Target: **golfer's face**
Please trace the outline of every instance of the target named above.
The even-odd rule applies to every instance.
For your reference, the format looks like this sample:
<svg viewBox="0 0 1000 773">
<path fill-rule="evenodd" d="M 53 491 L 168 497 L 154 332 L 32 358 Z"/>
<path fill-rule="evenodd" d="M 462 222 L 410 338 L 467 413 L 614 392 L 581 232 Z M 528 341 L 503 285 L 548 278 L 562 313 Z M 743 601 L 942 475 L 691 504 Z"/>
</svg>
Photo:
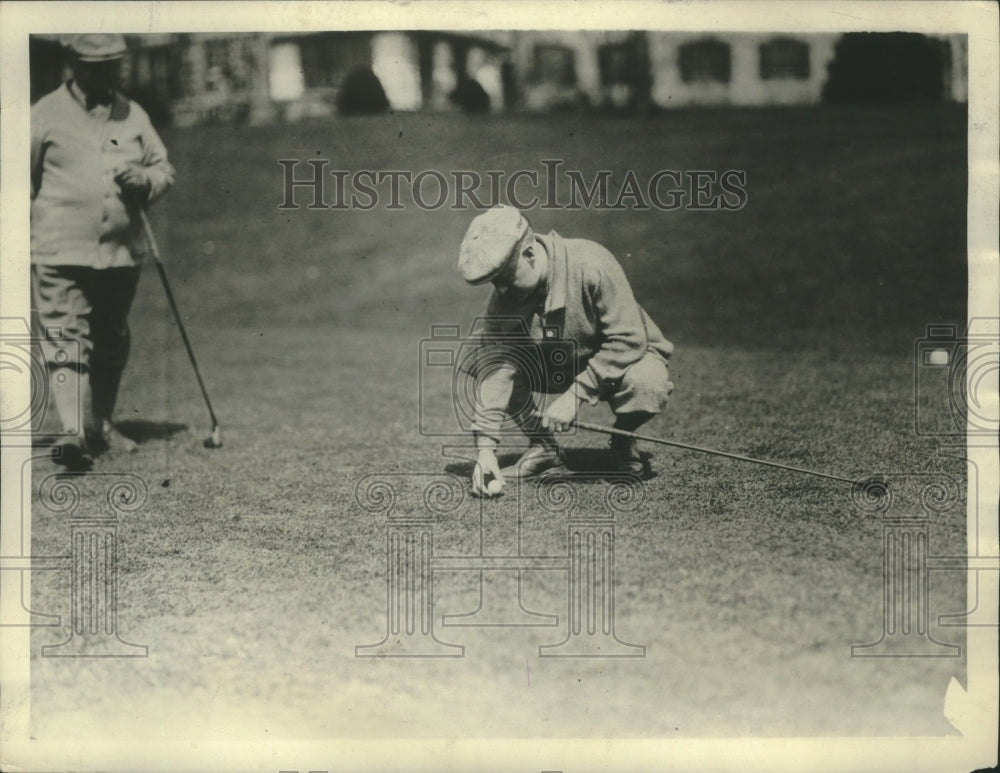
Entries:
<svg viewBox="0 0 1000 773">
<path fill-rule="evenodd" d="M 77 61 L 73 66 L 74 76 L 82 90 L 88 94 L 100 95 L 114 90 L 119 86 L 121 69 L 121 59 L 109 60 L 111 61 L 93 62 L 85 62 Z"/>
<path fill-rule="evenodd" d="M 522 255 L 504 270 L 505 271 L 492 280 L 495 290 L 499 295 L 516 299 L 528 296 L 538 285 L 538 274 L 533 265 Z"/>
</svg>

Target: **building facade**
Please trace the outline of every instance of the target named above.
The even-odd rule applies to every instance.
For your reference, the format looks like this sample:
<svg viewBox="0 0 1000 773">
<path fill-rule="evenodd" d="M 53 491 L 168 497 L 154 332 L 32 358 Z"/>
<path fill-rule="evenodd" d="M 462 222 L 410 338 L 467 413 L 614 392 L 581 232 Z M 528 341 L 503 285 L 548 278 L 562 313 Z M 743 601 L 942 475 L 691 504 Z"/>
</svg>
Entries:
<svg viewBox="0 0 1000 773">
<path fill-rule="evenodd" d="M 180 126 L 237 122 L 257 124 L 335 115 L 352 79 L 380 92 L 381 104 L 395 111 L 475 109 L 479 110 L 541 112 L 563 110 L 626 112 L 633 114 L 700 105 L 780 105 L 817 103 L 828 97 L 831 74 L 851 71 L 840 60 L 865 47 L 858 35 L 573 31 L 500 31 L 465 34 L 437 31 L 152 34 L 131 36 L 123 70 L 124 89 L 146 106 L 155 120 Z M 913 35 L 924 47 L 910 45 L 923 78 L 935 81 L 921 91 L 946 101 L 967 102 L 968 43 L 964 34 L 931 38 Z M 54 87 L 65 77 L 65 59 L 55 36 L 31 37 L 32 100 Z M 867 41 L 883 47 L 885 37 Z"/>
</svg>

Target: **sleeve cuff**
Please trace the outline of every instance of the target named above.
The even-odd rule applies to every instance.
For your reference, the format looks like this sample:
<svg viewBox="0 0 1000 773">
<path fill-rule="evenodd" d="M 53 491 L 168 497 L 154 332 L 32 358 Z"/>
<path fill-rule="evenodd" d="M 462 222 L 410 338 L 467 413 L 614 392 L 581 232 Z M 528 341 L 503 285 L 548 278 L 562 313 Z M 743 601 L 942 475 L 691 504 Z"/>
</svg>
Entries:
<svg viewBox="0 0 1000 773">
<path fill-rule="evenodd" d="M 488 434 L 477 428 L 474 432 L 477 450 L 495 450 L 499 445 L 499 439 Z"/>
<path fill-rule="evenodd" d="M 575 382 L 576 392 L 579 399 L 587 402 L 591 405 L 596 405 L 599 397 L 599 391 L 594 381 L 592 373 L 588 369 L 579 375 Z"/>
</svg>

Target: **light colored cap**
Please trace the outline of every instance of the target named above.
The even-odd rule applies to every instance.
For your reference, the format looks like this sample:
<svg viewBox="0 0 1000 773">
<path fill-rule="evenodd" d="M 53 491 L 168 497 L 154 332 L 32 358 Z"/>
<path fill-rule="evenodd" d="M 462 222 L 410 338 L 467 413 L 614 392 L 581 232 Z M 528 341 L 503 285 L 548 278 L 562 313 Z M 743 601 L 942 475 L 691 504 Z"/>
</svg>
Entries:
<svg viewBox="0 0 1000 773">
<path fill-rule="evenodd" d="M 63 45 L 70 49 L 79 61 L 88 62 L 97 62 L 114 60 L 122 57 L 127 49 L 123 35 L 112 33 L 92 33 L 90 34 L 81 34 L 61 35 L 60 39 Z"/>
<path fill-rule="evenodd" d="M 473 219 L 460 246 L 458 268 L 464 280 L 471 285 L 482 284 L 491 280 L 503 271 L 513 256 L 517 247 L 529 231 L 529 224 L 517 208 L 502 205 L 491 209 Z"/>
</svg>

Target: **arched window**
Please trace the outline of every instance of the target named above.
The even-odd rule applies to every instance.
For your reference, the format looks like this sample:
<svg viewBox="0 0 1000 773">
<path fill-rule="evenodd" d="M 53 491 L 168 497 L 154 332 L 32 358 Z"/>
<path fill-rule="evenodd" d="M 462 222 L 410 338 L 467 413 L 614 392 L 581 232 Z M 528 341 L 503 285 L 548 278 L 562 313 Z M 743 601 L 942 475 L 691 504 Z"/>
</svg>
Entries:
<svg viewBox="0 0 1000 773">
<path fill-rule="evenodd" d="M 760 77 L 764 79 L 808 79 L 810 75 L 809 45 L 803 42 L 789 37 L 779 37 L 762 44 L 759 51 Z"/>
<path fill-rule="evenodd" d="M 683 44 L 680 49 L 680 66 L 682 80 L 686 83 L 698 83 L 711 82 L 728 83 L 731 78 L 731 52 L 728 44 L 716 39 L 710 38 Z"/>
</svg>

